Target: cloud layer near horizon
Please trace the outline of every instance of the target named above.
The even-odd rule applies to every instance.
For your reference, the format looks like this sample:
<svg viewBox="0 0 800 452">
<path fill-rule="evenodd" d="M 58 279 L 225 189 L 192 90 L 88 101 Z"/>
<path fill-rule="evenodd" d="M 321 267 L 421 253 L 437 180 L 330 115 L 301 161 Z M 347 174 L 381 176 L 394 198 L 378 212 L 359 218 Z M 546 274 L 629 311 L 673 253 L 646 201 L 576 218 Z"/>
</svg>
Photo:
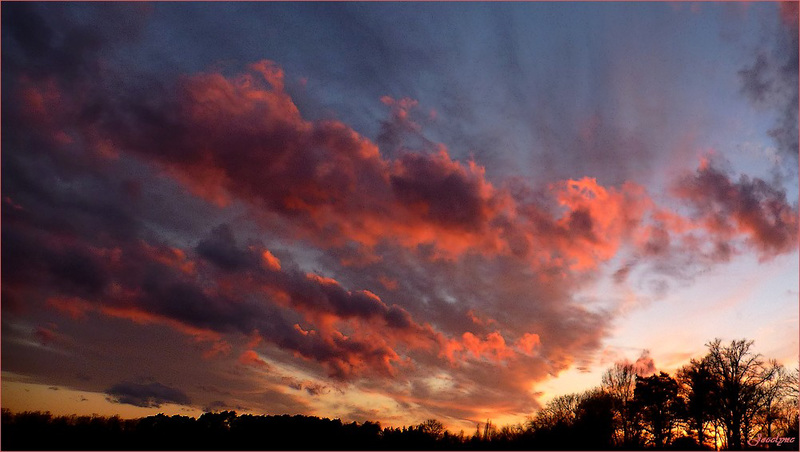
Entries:
<svg viewBox="0 0 800 452">
<path fill-rule="evenodd" d="M 480 419 L 488 413 L 528 413 L 537 406 L 535 384 L 576 364 L 591 363 L 618 312 L 614 303 L 591 307 L 575 296 L 605 272 L 615 271 L 618 285 L 636 268 L 655 273 L 681 265 L 693 271 L 751 252 L 765 260 L 797 249 L 798 211 L 780 187 L 743 175 L 737 178 L 712 158 L 682 172 L 669 199 L 656 201 L 644 186 L 632 181 L 605 187 L 589 176 L 573 180 L 489 180 L 478 162 L 456 160 L 444 143 L 408 138 L 423 129 L 414 119 L 423 100 L 376 98 L 389 110 L 380 136 L 373 141 L 337 119 L 308 120 L 286 88 L 287 77 L 279 63 L 262 59 L 231 73 L 213 68 L 164 80 L 107 67 L 103 39 L 79 27 L 31 35 L 18 24 L 8 32 L 15 42 L 14 79 L 4 78 L 2 281 L 4 323 L 22 319 L 37 324 L 29 339 L 65 353 L 79 353 L 85 338 L 60 332 L 57 321 L 89 326 L 120 319 L 143 328 L 168 328 L 187 340 L 166 348 L 199 347 L 202 358 L 191 366 L 194 373 L 207 367 L 271 388 L 259 409 L 309 408 L 300 398 L 287 395 L 287 387 L 315 397 L 326 390 L 318 381 L 384 395 L 400 406 L 448 419 Z M 227 406 L 233 403 L 174 382 L 130 383 L 123 369 L 95 384 L 116 402 L 148 407 L 169 403 Z M 20 4 L 13 12 L 44 31 L 43 18 Z M 120 39 L 133 39 L 139 26 L 132 25 Z M 297 375 L 277 369 L 283 365 L 297 369 Z"/>
</svg>

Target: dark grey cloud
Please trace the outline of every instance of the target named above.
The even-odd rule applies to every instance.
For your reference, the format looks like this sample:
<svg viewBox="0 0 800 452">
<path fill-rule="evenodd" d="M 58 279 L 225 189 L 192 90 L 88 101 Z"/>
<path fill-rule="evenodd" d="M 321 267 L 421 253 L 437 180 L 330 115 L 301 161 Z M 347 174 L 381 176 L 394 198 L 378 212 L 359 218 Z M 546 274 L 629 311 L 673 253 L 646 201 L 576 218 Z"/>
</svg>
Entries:
<svg viewBox="0 0 800 452">
<path fill-rule="evenodd" d="M 229 225 L 223 224 L 212 230 L 210 237 L 200 241 L 196 249 L 199 255 L 225 270 L 232 271 L 253 267 L 255 262 L 253 254 L 241 250 L 236 247 L 236 241 Z"/>
<path fill-rule="evenodd" d="M 206 412 L 211 412 L 222 411 L 227 410 L 233 408 L 223 401 L 219 400 L 214 400 L 207 404 L 202 410 Z"/>
<path fill-rule="evenodd" d="M 791 205 L 784 190 L 758 178 L 750 178 L 744 174 L 735 180 L 727 173 L 709 164 L 682 179 L 675 189 L 678 195 L 689 201 L 694 209 L 696 215 L 719 240 L 717 248 L 721 261 L 730 257 L 730 250 L 725 240 L 739 234 L 745 235 L 750 245 L 764 257 L 770 257 L 796 249 L 798 234 L 798 213 L 797 202 Z"/>
<path fill-rule="evenodd" d="M 147 408 L 152 407 L 157 408 L 166 403 L 173 403 L 183 405 L 188 405 L 192 402 L 185 393 L 178 389 L 167 386 L 157 382 L 143 383 L 121 382 L 107 389 L 106 393 L 110 397 L 107 399 L 113 403 L 128 404 Z"/>
<path fill-rule="evenodd" d="M 5 6 L 3 22 L 3 64 L 11 73 L 23 69 L 28 76 L 45 77 L 56 73 L 70 81 L 90 73 L 103 72 L 99 56 L 109 56 L 107 50 L 138 37 L 147 16 L 147 7 L 142 5 L 121 4 L 93 5 L 74 5 L 25 3 Z"/>
</svg>

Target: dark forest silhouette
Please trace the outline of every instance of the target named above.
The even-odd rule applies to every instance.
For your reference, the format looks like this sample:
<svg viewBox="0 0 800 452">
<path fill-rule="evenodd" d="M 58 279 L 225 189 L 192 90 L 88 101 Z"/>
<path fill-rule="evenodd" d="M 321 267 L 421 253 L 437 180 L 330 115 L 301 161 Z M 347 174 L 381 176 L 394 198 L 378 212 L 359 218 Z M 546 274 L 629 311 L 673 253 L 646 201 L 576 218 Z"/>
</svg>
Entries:
<svg viewBox="0 0 800 452">
<path fill-rule="evenodd" d="M 378 422 L 351 423 L 309 416 L 238 415 L 233 411 L 206 413 L 198 417 L 158 415 L 126 420 L 118 417 L 86 416 L 57 416 L 40 412 L 12 413 L 4 408 L 2 415 L 2 450 L 571 450 L 652 449 L 695 450 L 720 448 L 733 450 L 752 449 L 798 450 L 798 370 L 788 371 L 781 365 L 751 351 L 752 341 L 738 340 L 726 345 L 716 340 L 707 344 L 708 352 L 702 359 L 692 360 L 673 376 L 663 372 L 646 375 L 632 363 L 617 363 L 605 372 L 600 386 L 583 392 L 559 396 L 549 402 L 523 424 L 496 427 L 489 421 L 477 425 L 475 432 L 452 434 L 439 420 L 431 419 L 411 427 L 382 428 Z"/>
</svg>

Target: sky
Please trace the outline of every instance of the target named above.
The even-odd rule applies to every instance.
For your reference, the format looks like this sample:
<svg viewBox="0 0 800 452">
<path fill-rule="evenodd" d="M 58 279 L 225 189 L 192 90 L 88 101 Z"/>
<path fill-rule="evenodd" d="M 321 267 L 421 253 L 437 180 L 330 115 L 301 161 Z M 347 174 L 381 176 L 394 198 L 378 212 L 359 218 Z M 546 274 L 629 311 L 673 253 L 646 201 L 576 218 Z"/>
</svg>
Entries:
<svg viewBox="0 0 800 452">
<path fill-rule="evenodd" d="M 477 422 L 518 423 L 555 396 L 593 388 L 614 362 L 637 362 L 649 371 L 673 371 L 704 353 L 709 340 L 754 339 L 754 350 L 795 369 L 798 361 L 798 3 L 130 3 L 2 3 L 2 408 L 135 417 L 159 413 L 197 415 L 209 409 L 262 414 L 302 414 L 401 427 L 436 417 L 452 430 L 474 431 Z"/>
</svg>

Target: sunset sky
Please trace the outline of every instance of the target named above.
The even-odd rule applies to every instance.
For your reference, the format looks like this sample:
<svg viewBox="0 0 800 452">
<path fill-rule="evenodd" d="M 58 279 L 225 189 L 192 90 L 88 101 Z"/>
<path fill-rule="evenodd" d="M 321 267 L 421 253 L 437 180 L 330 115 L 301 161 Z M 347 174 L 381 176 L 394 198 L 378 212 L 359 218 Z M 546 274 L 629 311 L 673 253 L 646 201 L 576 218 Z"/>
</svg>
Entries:
<svg viewBox="0 0 800 452">
<path fill-rule="evenodd" d="M 476 422 L 521 423 L 552 397 L 599 386 L 603 370 L 622 360 L 669 372 L 703 354 L 709 340 L 753 339 L 755 350 L 794 369 L 798 364 L 798 4 L 760 3 L 2 3 L 2 408 L 133 417 L 158 413 L 198 415 L 205 410 L 235 410 L 239 413 L 304 414 L 401 427 L 436 417 L 452 430 L 474 431 Z"/>
</svg>

